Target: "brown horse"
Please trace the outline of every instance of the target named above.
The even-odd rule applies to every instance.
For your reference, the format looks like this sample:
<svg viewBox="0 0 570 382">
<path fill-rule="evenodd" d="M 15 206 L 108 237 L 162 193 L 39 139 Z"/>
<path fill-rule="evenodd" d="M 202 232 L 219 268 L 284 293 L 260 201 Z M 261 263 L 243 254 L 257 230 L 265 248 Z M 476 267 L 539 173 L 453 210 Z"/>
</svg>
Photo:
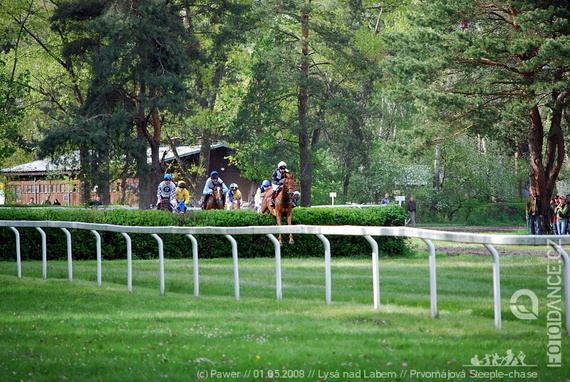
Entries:
<svg viewBox="0 0 570 382">
<path fill-rule="evenodd" d="M 275 216 L 278 225 L 282 226 L 282 218 L 285 217 L 288 225 L 292 225 L 292 216 L 293 202 L 296 198 L 298 194 L 298 187 L 293 178 L 292 174 L 288 174 L 279 193 L 275 199 L 275 207 L 270 207 L 270 201 L 271 197 L 270 194 L 265 196 L 262 204 L 260 208 L 262 213 L 268 212 Z M 294 244 L 293 234 L 289 234 L 289 244 Z M 282 244 L 282 236 L 280 233 L 278 238 L 279 244 Z"/>
<path fill-rule="evenodd" d="M 213 195 L 209 195 L 207 201 L 206 205 L 205 210 L 216 209 L 223 209 L 224 207 L 224 197 L 222 187 L 221 185 L 216 185 L 213 189 Z"/>
</svg>

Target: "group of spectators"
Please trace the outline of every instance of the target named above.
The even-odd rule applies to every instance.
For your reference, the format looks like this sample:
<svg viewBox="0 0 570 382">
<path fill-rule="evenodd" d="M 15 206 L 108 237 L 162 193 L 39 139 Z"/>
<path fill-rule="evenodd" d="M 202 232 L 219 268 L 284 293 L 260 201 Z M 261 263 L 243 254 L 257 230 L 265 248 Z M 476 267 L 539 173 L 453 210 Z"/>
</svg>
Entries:
<svg viewBox="0 0 570 382">
<path fill-rule="evenodd" d="M 556 195 L 550 199 L 550 210 L 548 215 L 551 219 L 547 223 L 549 228 L 557 235 L 561 235 L 570 234 L 568 222 L 570 205 L 570 194 L 564 196 Z M 543 234 L 542 220 L 546 214 L 542 210 L 540 198 L 535 187 L 530 187 L 529 190 L 530 195 L 527 199 L 526 206 L 526 214 L 527 224 L 530 234 Z"/>
</svg>

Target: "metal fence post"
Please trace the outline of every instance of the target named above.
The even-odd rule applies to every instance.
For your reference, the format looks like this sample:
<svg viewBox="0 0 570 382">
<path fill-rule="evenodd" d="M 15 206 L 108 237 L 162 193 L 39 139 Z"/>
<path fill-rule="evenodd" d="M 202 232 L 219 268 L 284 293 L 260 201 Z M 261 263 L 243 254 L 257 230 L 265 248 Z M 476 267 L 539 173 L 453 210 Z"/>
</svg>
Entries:
<svg viewBox="0 0 570 382">
<path fill-rule="evenodd" d="M 198 243 L 196 239 L 193 235 L 189 234 L 185 235 L 190 239 L 192 243 L 193 253 L 193 264 L 194 286 L 194 295 L 195 297 L 199 297 L 199 275 L 198 252 Z"/>
<path fill-rule="evenodd" d="M 238 260 L 238 252 L 237 243 L 235 239 L 230 235 L 225 235 L 226 238 L 231 242 L 232 248 L 233 269 L 234 273 L 234 291 L 235 299 L 239 301 L 240 297 L 239 277 Z"/>
<path fill-rule="evenodd" d="M 21 259 L 20 235 L 19 231 L 16 228 L 12 227 L 8 227 L 15 233 L 16 241 L 16 251 L 17 271 L 17 276 L 18 278 L 22 278 Z"/>
<path fill-rule="evenodd" d="M 130 237 L 127 233 L 121 232 L 122 236 L 126 239 L 127 249 L 127 287 L 129 292 L 132 292 L 132 242 Z"/>
<path fill-rule="evenodd" d="M 500 276 L 499 259 L 499 255 L 493 246 L 489 244 L 485 244 L 485 246 L 491 253 L 493 257 L 493 285 L 494 301 L 495 321 L 495 325 L 496 329 L 501 329 L 501 299 Z"/>
<path fill-rule="evenodd" d="M 324 258 L 325 256 L 325 284 L 326 304 L 329 305 L 332 303 L 331 297 L 332 293 L 331 269 L 331 257 L 330 242 L 325 236 L 321 234 L 317 234 L 317 237 L 324 243 L 325 251 Z"/>
<path fill-rule="evenodd" d="M 96 245 L 97 267 L 97 282 L 98 286 L 102 286 L 102 264 L 101 243 L 101 237 L 99 233 L 95 230 L 91 230 L 91 232 L 95 235 L 96 239 Z"/>
<path fill-rule="evenodd" d="M 431 317 L 434 318 L 438 317 L 437 296 L 436 268 L 436 257 L 435 248 L 432 242 L 427 239 L 423 239 L 428 246 L 429 250 L 429 259 L 430 281 L 430 299 Z"/>
<path fill-rule="evenodd" d="M 47 238 L 45 232 L 39 227 L 34 227 L 40 232 L 42 239 L 42 279 L 47 279 Z"/>
<path fill-rule="evenodd" d="M 371 244 L 372 248 L 372 266 L 373 288 L 373 297 L 374 309 L 379 310 L 380 308 L 380 293 L 379 272 L 378 243 L 372 237 L 368 235 L 364 235 L 364 238 Z"/>
<path fill-rule="evenodd" d="M 68 265 L 68 279 L 70 282 L 73 281 L 73 276 L 72 255 L 72 250 L 71 235 L 69 231 L 65 228 L 61 228 L 61 230 L 65 233 L 67 240 L 67 245 Z"/>
<path fill-rule="evenodd" d="M 275 259 L 276 273 L 276 297 L 278 301 L 282 300 L 282 278 L 281 255 L 281 246 L 279 242 L 272 233 L 265 235 L 273 242 L 274 246 Z"/>
<path fill-rule="evenodd" d="M 152 237 L 158 242 L 159 252 L 159 275 L 160 291 L 160 295 L 165 295 L 165 284 L 164 263 L 164 248 L 162 239 L 156 234 L 151 234 Z"/>
</svg>

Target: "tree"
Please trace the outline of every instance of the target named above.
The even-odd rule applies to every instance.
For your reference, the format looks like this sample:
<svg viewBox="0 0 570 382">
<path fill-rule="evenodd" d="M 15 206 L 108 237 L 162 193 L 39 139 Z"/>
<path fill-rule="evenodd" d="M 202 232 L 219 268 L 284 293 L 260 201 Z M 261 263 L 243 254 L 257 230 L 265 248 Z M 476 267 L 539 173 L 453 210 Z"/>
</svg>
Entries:
<svg viewBox="0 0 570 382">
<path fill-rule="evenodd" d="M 243 152 L 234 158 L 254 178 L 260 180 L 268 176 L 278 161 L 285 160 L 301 179 L 301 205 L 310 206 L 316 169 L 320 169 L 319 158 L 331 158 L 326 152 L 319 156 L 319 150 L 334 150 L 333 157 L 342 161 L 343 192 L 346 196 L 352 172 L 365 163 L 371 140 L 366 128 L 367 116 L 375 114 L 370 111 L 370 93 L 379 77 L 374 72 L 377 55 L 367 56 L 368 47 L 360 42 L 364 32 L 361 22 L 363 11 L 361 2 L 304 1 L 267 2 L 261 12 L 266 12 L 259 20 L 270 20 L 255 35 L 248 75 L 247 89 L 232 127 L 233 143 Z M 359 20 L 351 19 L 358 14 Z"/>
<path fill-rule="evenodd" d="M 179 7 L 167 0 L 144 0 L 125 3 L 120 1 L 102 0 L 93 5 L 78 1 L 63 3 L 58 7 L 52 19 L 53 28 L 71 37 L 63 47 L 64 57 L 73 58 L 83 63 L 91 71 L 91 78 L 84 104 L 77 112 L 73 126 L 81 126 L 83 134 L 71 143 L 87 149 L 82 155 L 82 169 L 93 176 L 103 174 L 97 182 L 107 191 L 110 180 L 109 165 L 113 148 L 123 157 L 135 159 L 139 187 L 139 205 L 142 209 L 150 204 L 157 186 L 164 172 L 159 156 L 165 115 L 175 115 L 182 110 L 188 98 L 183 78 L 188 72 L 188 59 L 184 27 Z M 150 148 L 151 165 L 148 169 L 146 147 Z M 88 167 L 87 163 L 95 164 L 98 170 Z M 52 131 L 51 137 L 59 135 L 57 131 Z"/>
<path fill-rule="evenodd" d="M 433 119 L 442 122 L 448 129 L 433 132 L 441 139 L 463 133 L 477 133 L 494 137 L 514 137 L 526 130 L 526 146 L 530 161 L 529 182 L 538 188 L 545 212 L 565 157 L 564 136 L 570 88 L 568 60 L 570 53 L 566 46 L 570 37 L 570 14 L 566 2 L 538 1 L 505 1 L 483 2 L 464 0 L 454 2 L 436 0 L 432 1 L 419 1 L 413 12 L 409 13 L 409 32 L 394 33 L 387 41 L 394 58 L 387 60 L 402 88 L 408 86 L 407 94 L 413 97 Z"/>
</svg>

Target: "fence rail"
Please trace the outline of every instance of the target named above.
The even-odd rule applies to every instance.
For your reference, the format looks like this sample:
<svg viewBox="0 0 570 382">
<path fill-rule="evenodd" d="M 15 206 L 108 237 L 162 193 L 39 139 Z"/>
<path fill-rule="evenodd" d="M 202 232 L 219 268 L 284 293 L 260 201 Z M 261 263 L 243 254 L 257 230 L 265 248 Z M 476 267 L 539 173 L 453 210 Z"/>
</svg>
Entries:
<svg viewBox="0 0 570 382">
<path fill-rule="evenodd" d="M 101 238 L 98 231 L 104 231 L 121 233 L 125 237 L 127 245 L 127 289 L 132 292 L 132 254 L 130 234 L 150 234 L 158 243 L 160 295 L 165 295 L 164 248 L 160 234 L 176 234 L 185 235 L 192 241 L 194 281 L 194 295 L 199 297 L 199 277 L 198 244 L 193 235 L 224 235 L 231 244 L 234 276 L 234 295 L 236 300 L 240 300 L 239 277 L 239 249 L 233 235 L 267 235 L 274 245 L 276 268 L 276 298 L 282 300 L 281 259 L 281 247 L 274 235 L 281 234 L 300 234 L 315 235 L 323 242 L 325 265 L 325 304 L 332 304 L 331 261 L 330 243 L 326 236 L 363 236 L 371 245 L 372 258 L 373 302 L 375 309 L 380 309 L 380 284 L 378 246 L 373 237 L 383 236 L 420 238 L 427 244 L 429 251 L 430 308 L 432 317 L 438 317 L 436 266 L 435 247 L 431 240 L 484 245 L 493 257 L 493 284 L 495 327 L 501 329 L 500 257 L 493 245 L 538 246 L 551 247 L 559 254 L 563 261 L 564 296 L 566 317 L 566 332 L 570 335 L 570 258 L 562 246 L 570 244 L 570 235 L 498 235 L 451 232 L 405 227 L 349 226 L 313 226 L 305 225 L 283 226 L 213 227 L 145 227 L 57 221 L 0 221 L 0 227 L 10 228 L 16 234 L 16 256 L 18 278 L 22 277 L 21 268 L 20 235 L 17 228 L 35 228 L 40 232 L 42 239 L 42 278 L 47 279 L 47 241 L 43 228 L 60 228 L 67 236 L 68 268 L 69 281 L 73 280 L 72 236 L 68 229 L 90 230 L 96 236 L 97 266 L 97 285 L 102 286 L 102 271 Z"/>
</svg>

